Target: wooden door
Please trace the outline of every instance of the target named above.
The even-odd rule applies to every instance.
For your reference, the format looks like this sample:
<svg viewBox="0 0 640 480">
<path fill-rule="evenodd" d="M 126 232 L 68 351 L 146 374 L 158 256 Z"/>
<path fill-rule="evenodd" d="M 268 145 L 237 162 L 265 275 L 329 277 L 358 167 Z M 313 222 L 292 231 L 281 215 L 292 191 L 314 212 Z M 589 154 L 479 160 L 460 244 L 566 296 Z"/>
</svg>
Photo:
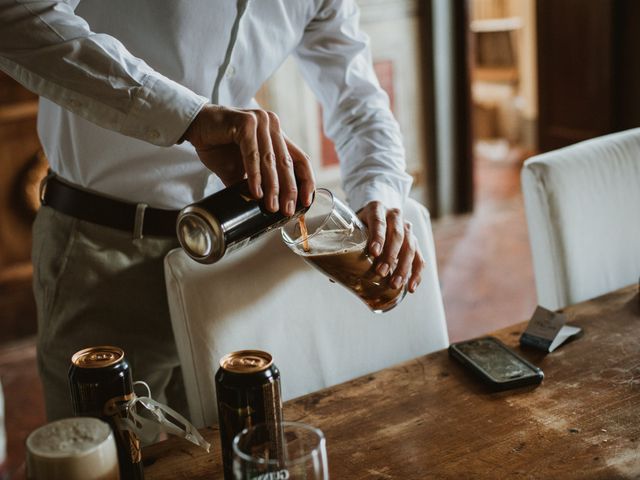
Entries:
<svg viewBox="0 0 640 480">
<path fill-rule="evenodd" d="M 546 151 L 589 138 L 617 131 L 640 127 L 640 30 L 640 1 L 634 0 L 537 0 L 538 29 L 539 134 L 540 150 Z"/>
<path fill-rule="evenodd" d="M 611 132 L 614 124 L 614 39 L 613 34 L 614 0 L 538 0 L 537 7 L 539 118 L 539 147 L 542 152 Z"/>
</svg>

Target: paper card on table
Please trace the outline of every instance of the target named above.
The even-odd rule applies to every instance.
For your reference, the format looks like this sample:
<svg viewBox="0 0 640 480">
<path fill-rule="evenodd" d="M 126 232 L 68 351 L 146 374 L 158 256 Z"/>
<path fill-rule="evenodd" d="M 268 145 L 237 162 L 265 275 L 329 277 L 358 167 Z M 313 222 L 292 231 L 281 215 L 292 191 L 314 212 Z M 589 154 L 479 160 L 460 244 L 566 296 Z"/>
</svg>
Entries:
<svg viewBox="0 0 640 480">
<path fill-rule="evenodd" d="M 556 348 L 563 344 L 566 340 L 575 335 L 581 332 L 581 328 L 573 326 L 568 325 L 564 325 L 557 334 L 555 338 L 547 350 L 552 353 Z"/>
<path fill-rule="evenodd" d="M 581 332 L 579 327 L 565 325 L 566 318 L 563 314 L 554 312 L 539 306 L 538 306 L 525 331 L 520 338 L 520 344 L 529 346 L 543 350 L 548 352 L 552 352 L 569 338 Z"/>
</svg>

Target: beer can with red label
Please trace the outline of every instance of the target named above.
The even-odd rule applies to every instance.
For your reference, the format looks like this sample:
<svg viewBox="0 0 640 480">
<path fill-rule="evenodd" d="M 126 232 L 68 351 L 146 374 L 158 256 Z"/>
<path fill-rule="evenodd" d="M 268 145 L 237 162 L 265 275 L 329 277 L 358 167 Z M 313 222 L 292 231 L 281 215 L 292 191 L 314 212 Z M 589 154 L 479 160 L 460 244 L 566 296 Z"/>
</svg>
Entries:
<svg viewBox="0 0 640 480">
<path fill-rule="evenodd" d="M 235 436 L 244 429 L 259 424 L 266 424 L 269 438 L 263 440 L 269 445 L 270 458 L 282 458 L 283 435 L 282 430 L 282 410 L 280 374 L 269 353 L 257 350 L 243 350 L 227 354 L 220 361 L 220 367 L 216 373 L 215 380 L 222 454 L 225 480 L 233 479 L 233 456 L 232 443 Z"/>
<path fill-rule="evenodd" d="M 69 378 L 74 415 L 96 417 L 109 423 L 115 434 L 121 478 L 127 480 L 138 480 L 144 478 L 140 443 L 135 433 L 118 428 L 117 417 L 127 417 L 130 412 L 129 401 L 133 399 L 134 394 L 131 371 L 123 350 L 112 346 L 98 346 L 80 350 L 72 356 Z"/>
</svg>

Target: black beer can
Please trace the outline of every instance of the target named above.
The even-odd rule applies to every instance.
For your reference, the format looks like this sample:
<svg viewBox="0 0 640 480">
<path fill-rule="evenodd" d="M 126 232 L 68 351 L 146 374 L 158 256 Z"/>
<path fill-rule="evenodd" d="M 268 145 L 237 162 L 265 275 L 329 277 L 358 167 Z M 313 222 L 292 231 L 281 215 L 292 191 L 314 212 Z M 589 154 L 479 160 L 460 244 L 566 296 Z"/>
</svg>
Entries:
<svg viewBox="0 0 640 480">
<path fill-rule="evenodd" d="M 215 380 L 222 454 L 225 480 L 233 479 L 233 457 L 232 444 L 234 437 L 244 429 L 259 424 L 266 424 L 269 438 L 264 440 L 269 446 L 270 458 L 282 458 L 283 437 L 282 426 L 282 407 L 279 371 L 273 362 L 271 355 L 265 352 L 256 350 L 243 350 L 227 354 L 220 361 L 220 367 L 216 373 Z"/>
<path fill-rule="evenodd" d="M 296 211 L 292 217 L 288 217 L 279 212 L 268 212 L 261 202 L 252 198 L 247 180 L 244 180 L 184 208 L 180 211 L 177 220 L 177 237 L 182 247 L 189 256 L 200 263 L 210 264 L 218 261 L 226 254 L 243 247 L 264 234 L 283 225 L 293 218 L 300 216 L 307 208 L 298 203 L 296 207 Z"/>
<path fill-rule="evenodd" d="M 74 413 L 77 416 L 89 416 L 99 418 L 109 423 L 115 434 L 121 478 L 125 480 L 138 480 L 144 478 L 140 443 L 134 432 L 118 428 L 116 419 L 128 416 L 130 411 L 127 405 L 134 395 L 131 371 L 122 349 L 111 346 L 100 346 L 83 349 L 73 355 L 69 372 L 69 380 Z"/>
</svg>

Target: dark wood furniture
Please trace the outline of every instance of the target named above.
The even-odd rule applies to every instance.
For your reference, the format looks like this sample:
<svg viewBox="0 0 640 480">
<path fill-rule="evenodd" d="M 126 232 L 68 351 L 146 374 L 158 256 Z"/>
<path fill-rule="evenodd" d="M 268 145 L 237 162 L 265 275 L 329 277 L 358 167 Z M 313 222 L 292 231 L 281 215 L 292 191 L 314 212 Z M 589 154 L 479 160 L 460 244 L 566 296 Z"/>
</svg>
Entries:
<svg viewBox="0 0 640 480">
<path fill-rule="evenodd" d="M 494 393 L 488 392 L 447 356 L 445 350 L 285 403 L 285 418 L 319 426 L 326 433 L 331 479 L 399 479 L 454 478 L 477 479 L 513 478 L 576 479 L 640 479 L 640 299 L 637 285 L 564 309 L 570 322 L 583 328 L 584 336 L 548 354 L 527 350 L 521 352 L 545 371 L 545 381 L 535 389 Z M 202 431 L 213 446 L 210 454 L 181 439 L 173 439 L 151 446 L 144 451 L 146 480 L 209 479 L 222 478 L 218 432 L 214 427 Z M 499 331 L 495 335 L 518 350 L 518 339 L 526 324 L 522 323 Z"/>
<path fill-rule="evenodd" d="M 538 74 L 539 119 L 539 149 L 547 152 L 576 142 L 614 132 L 640 126 L 640 64 L 637 60 L 640 55 L 640 30 L 637 25 L 640 18 L 640 3 L 635 0 L 610 0 L 586 1 L 580 0 L 537 0 Z"/>
<path fill-rule="evenodd" d="M 34 178 L 34 174 L 46 173 L 46 163 L 42 169 L 37 152 L 41 149 L 36 130 L 36 121 L 38 106 L 37 96 L 25 89 L 6 74 L 0 72 L 0 344 L 20 339 L 36 333 L 36 310 L 32 292 L 31 243 L 31 227 L 35 214 L 34 200 L 36 196 L 39 178 Z"/>
</svg>

